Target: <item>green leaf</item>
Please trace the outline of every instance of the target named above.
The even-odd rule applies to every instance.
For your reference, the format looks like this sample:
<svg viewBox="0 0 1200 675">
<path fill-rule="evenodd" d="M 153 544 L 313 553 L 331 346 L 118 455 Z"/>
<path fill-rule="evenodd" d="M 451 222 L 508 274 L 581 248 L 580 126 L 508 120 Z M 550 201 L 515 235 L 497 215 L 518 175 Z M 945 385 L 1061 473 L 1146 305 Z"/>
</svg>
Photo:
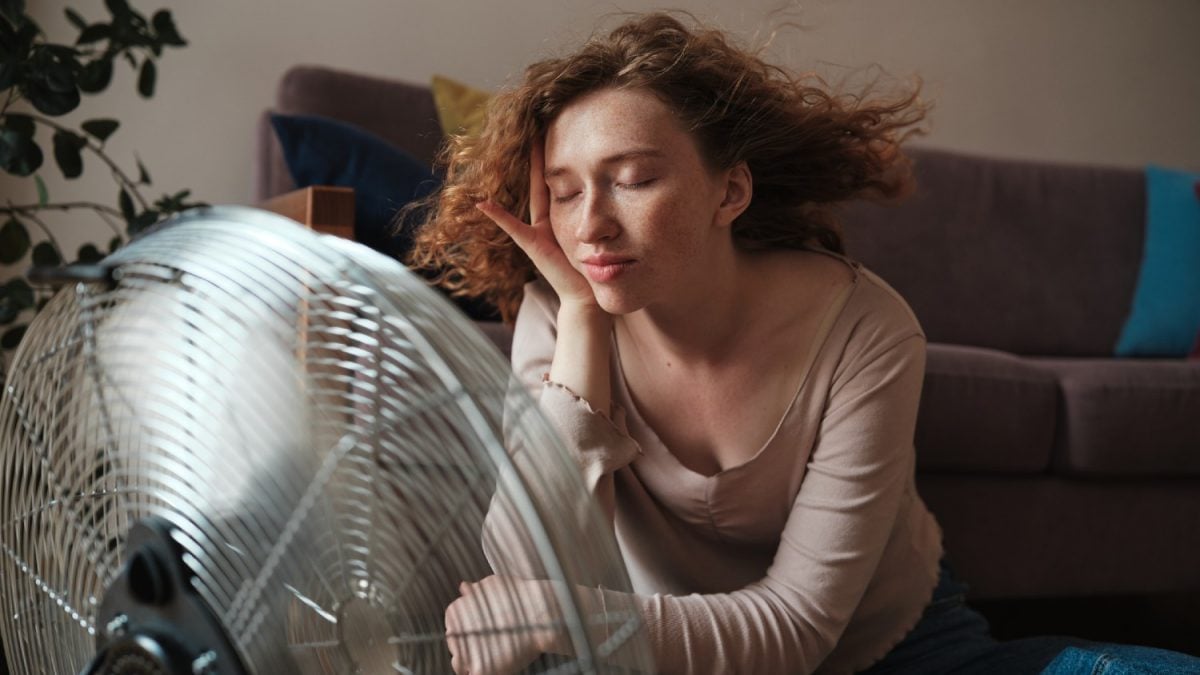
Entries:
<svg viewBox="0 0 1200 675">
<path fill-rule="evenodd" d="M 30 52 L 28 70 L 30 82 L 36 82 L 50 91 L 62 94 L 77 93 L 76 79 L 81 67 L 78 60 L 79 52 L 72 47 L 50 44 L 36 44 Z"/>
<path fill-rule="evenodd" d="M 85 121 L 81 124 L 81 128 L 87 133 L 103 142 L 119 127 L 119 122 L 114 119 L 110 119 L 104 118 Z"/>
<path fill-rule="evenodd" d="M 78 249 L 78 262 L 86 264 L 94 263 L 102 260 L 104 256 L 94 244 L 85 244 Z"/>
<path fill-rule="evenodd" d="M 19 20 L 23 17 L 25 9 L 25 4 L 24 0 L 2 0 L 0 3 L 0 15 L 7 19 L 11 23 L 15 25 L 19 23 Z"/>
<path fill-rule="evenodd" d="M 21 136 L 29 137 L 33 137 L 36 130 L 33 118 L 28 115 L 13 113 L 8 113 L 3 116 L 3 127 L 12 131 Z"/>
<path fill-rule="evenodd" d="M 14 307 L 19 310 L 27 309 L 34 306 L 35 296 L 33 289 L 24 278 L 15 278 L 0 288 L 3 288 L 5 293 Z"/>
<path fill-rule="evenodd" d="M 30 248 L 31 240 L 28 231 L 23 223 L 14 218 L 10 218 L 0 229 L 0 264 L 14 264 L 23 258 Z"/>
<path fill-rule="evenodd" d="M 23 84 L 20 88 L 21 92 L 34 106 L 38 111 L 51 116 L 61 116 L 75 109 L 80 104 L 80 92 L 75 88 L 68 90 L 57 90 L 40 81 L 30 81 Z"/>
<path fill-rule="evenodd" d="M 49 200 L 47 188 L 44 181 L 41 176 L 35 174 L 34 178 L 38 197 L 38 204 L 42 206 L 46 205 Z"/>
<path fill-rule="evenodd" d="M 133 201 L 127 190 L 121 187 L 118 200 L 120 210 L 127 223 L 132 223 L 136 214 Z"/>
<path fill-rule="evenodd" d="M 42 241 L 33 248 L 32 258 L 34 265 L 48 267 L 60 265 L 62 263 L 62 259 L 59 253 L 52 243 L 48 241 Z"/>
<path fill-rule="evenodd" d="M 19 176 L 30 176 L 42 165 L 44 157 L 41 148 L 32 137 L 23 135 L 8 128 L 0 128 L 0 168 L 9 173 Z"/>
<path fill-rule="evenodd" d="M 114 236 L 110 241 L 108 245 L 108 249 L 110 253 L 114 252 L 122 246 L 124 242 L 122 238 L 118 236 Z"/>
<path fill-rule="evenodd" d="M 82 30 L 86 28 L 88 24 L 76 11 L 70 8 L 65 8 L 64 13 L 66 17 L 77 29 Z"/>
<path fill-rule="evenodd" d="M 149 98 L 153 96 L 156 82 L 156 67 L 154 62 L 148 58 L 143 61 L 139 75 L 137 87 L 140 95 L 145 98 Z"/>
<path fill-rule="evenodd" d="M 110 83 L 113 70 L 112 65 L 113 55 L 105 55 L 84 65 L 78 80 L 78 86 L 84 93 L 97 93 L 105 89 Z"/>
<path fill-rule="evenodd" d="M 111 24 L 103 23 L 97 23 L 88 26 L 82 30 L 76 42 L 77 45 L 83 45 L 110 39 L 112 35 Z"/>
<path fill-rule="evenodd" d="M 10 350 L 15 349 L 23 338 L 28 325 L 22 324 L 9 329 L 0 338 L 0 347 Z"/>
<path fill-rule="evenodd" d="M 160 220 L 160 215 L 158 211 L 151 209 L 138 215 L 129 226 L 129 231 L 131 235 L 135 235 L 156 224 Z"/>
<path fill-rule="evenodd" d="M 0 91 L 8 90 L 16 84 L 18 73 L 19 75 L 19 64 L 14 61 L 6 61 L 0 60 Z"/>
<path fill-rule="evenodd" d="M 55 159 L 65 178 L 72 179 L 81 175 L 83 167 L 82 162 L 81 148 L 86 146 L 86 140 L 82 137 L 69 131 L 59 130 L 54 134 L 53 141 Z"/>
<path fill-rule="evenodd" d="M 115 17 L 124 17 L 132 14 L 132 11 L 126 0 L 106 0 L 105 4 L 110 12 Z"/>
<path fill-rule="evenodd" d="M 136 161 L 139 173 L 138 184 L 147 185 L 151 185 L 151 179 L 149 174 L 139 156 Z"/>
<path fill-rule="evenodd" d="M 12 323 L 22 311 L 32 306 L 34 302 L 34 291 L 23 278 L 17 278 L 6 284 L 0 284 L 0 325 L 6 325 Z"/>
<path fill-rule="evenodd" d="M 183 47 L 188 43 L 180 36 L 175 25 L 172 17 L 170 11 L 163 9 L 156 12 L 152 18 L 152 24 L 159 40 L 166 45 Z"/>
<path fill-rule="evenodd" d="M 3 0 L 7 2 L 22 5 L 21 16 L 13 17 L 11 22 L 16 28 L 16 32 L 11 34 L 11 40 L 9 44 L 12 52 L 19 55 L 30 50 L 41 33 L 41 29 L 28 15 L 24 15 L 23 0 Z"/>
</svg>

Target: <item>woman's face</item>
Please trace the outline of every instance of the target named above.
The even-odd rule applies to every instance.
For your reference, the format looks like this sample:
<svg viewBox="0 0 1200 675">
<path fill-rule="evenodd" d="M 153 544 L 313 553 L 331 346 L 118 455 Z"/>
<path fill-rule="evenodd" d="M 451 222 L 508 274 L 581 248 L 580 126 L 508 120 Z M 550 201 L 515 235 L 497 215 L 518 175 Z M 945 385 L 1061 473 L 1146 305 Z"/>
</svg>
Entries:
<svg viewBox="0 0 1200 675">
<path fill-rule="evenodd" d="M 604 89 L 589 94 L 568 105 L 548 127 L 545 144 L 545 179 L 550 193 L 550 217 L 554 234 L 572 265 L 587 278 L 601 307 L 612 314 L 624 314 L 660 303 L 668 303 L 685 299 L 685 294 L 704 287 L 699 281 L 713 281 L 710 262 L 721 247 L 733 247 L 730 229 L 716 214 L 726 195 L 725 172 L 712 172 L 704 162 L 694 138 L 680 126 L 671 110 L 651 91 Z"/>
</svg>

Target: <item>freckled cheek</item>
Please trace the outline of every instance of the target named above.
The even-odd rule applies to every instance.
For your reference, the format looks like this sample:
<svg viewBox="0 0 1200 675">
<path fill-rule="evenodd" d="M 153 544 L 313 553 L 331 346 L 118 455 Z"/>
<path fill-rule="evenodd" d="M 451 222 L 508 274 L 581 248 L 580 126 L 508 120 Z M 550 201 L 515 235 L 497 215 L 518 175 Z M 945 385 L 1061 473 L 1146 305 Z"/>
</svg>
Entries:
<svg viewBox="0 0 1200 675">
<path fill-rule="evenodd" d="M 551 229 L 561 248 L 569 254 L 575 243 L 574 234 L 575 229 L 570 225 L 571 221 L 569 217 L 564 214 L 556 214 L 552 212 L 550 215 Z"/>
<path fill-rule="evenodd" d="M 694 222 L 696 215 L 686 202 L 681 199 L 659 201 L 646 209 L 643 218 L 658 236 L 668 236 L 674 238 L 686 235 L 694 230 L 698 224 Z"/>
</svg>

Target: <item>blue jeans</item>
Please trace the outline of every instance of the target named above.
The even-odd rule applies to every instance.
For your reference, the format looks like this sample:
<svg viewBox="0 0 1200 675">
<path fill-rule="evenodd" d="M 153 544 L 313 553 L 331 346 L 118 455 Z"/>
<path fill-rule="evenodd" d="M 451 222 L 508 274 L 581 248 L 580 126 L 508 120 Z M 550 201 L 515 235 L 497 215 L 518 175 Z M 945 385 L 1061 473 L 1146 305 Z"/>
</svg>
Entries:
<svg viewBox="0 0 1200 675">
<path fill-rule="evenodd" d="M 956 580 L 947 565 L 943 561 L 939 580 L 931 602 L 918 623 L 902 642 L 864 673 L 880 675 L 960 673 L 970 675 L 1018 675 L 1027 673 L 1049 675 L 1161 675 L 1200 674 L 1200 658 L 1154 648 L 1100 643 L 1069 637 L 1037 637 L 1001 642 L 992 638 L 986 618 L 967 606 L 965 599 L 966 586 Z"/>
</svg>

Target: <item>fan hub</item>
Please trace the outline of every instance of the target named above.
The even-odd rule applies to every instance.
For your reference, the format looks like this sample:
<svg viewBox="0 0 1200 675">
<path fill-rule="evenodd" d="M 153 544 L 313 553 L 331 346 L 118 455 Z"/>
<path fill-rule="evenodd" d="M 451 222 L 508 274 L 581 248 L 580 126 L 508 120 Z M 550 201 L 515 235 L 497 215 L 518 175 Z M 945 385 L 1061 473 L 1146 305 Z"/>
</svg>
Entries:
<svg viewBox="0 0 1200 675">
<path fill-rule="evenodd" d="M 400 662 L 400 654 L 398 648 L 390 640 L 397 632 L 393 630 L 387 611 L 366 598 L 356 596 L 343 604 L 339 613 L 338 627 L 342 644 L 352 662 L 364 673 L 379 673 L 396 672 L 393 664 Z"/>
</svg>

